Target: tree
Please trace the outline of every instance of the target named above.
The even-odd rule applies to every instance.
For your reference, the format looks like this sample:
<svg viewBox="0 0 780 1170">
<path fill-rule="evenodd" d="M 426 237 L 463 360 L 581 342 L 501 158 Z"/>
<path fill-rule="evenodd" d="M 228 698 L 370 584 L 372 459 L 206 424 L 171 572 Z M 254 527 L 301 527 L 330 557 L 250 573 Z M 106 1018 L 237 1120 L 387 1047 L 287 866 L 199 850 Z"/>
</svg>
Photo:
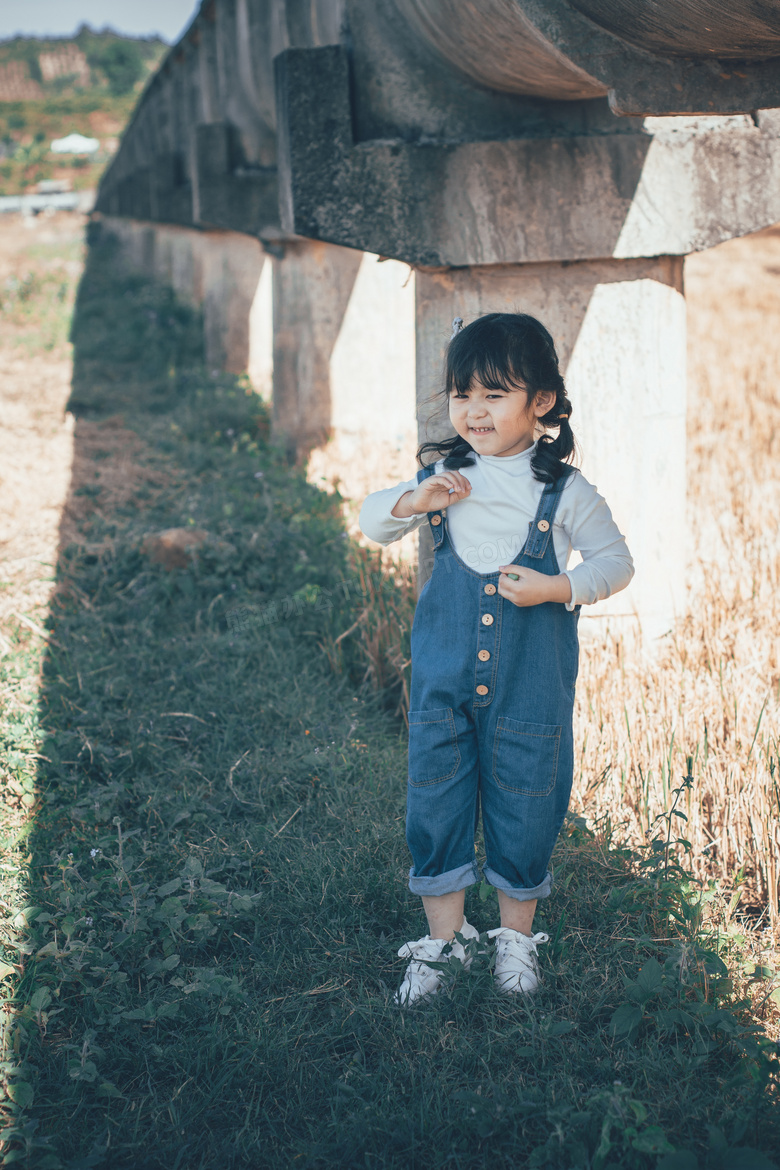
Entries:
<svg viewBox="0 0 780 1170">
<path fill-rule="evenodd" d="M 119 96 L 130 92 L 144 72 L 143 60 L 138 46 L 133 41 L 117 40 L 106 46 L 96 62 L 105 74 L 112 95 Z"/>
</svg>

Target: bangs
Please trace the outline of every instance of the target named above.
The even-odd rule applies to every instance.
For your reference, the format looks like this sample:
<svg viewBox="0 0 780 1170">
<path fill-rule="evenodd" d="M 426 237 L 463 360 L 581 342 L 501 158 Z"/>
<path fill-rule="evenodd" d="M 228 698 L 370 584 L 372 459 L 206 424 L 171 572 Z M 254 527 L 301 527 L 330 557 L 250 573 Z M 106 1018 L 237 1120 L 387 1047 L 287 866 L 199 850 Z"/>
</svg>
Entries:
<svg viewBox="0 0 780 1170">
<path fill-rule="evenodd" d="M 525 369 L 524 346 L 516 328 L 508 329 L 499 314 L 479 319 L 460 331 L 451 341 L 447 353 L 445 388 L 447 394 L 464 394 L 476 380 L 488 389 L 505 391 L 528 390 L 531 386 L 530 371 Z"/>
<path fill-rule="evenodd" d="M 528 389 L 522 378 L 514 372 L 509 364 L 496 359 L 496 355 L 483 353 L 467 355 L 466 360 L 453 366 L 451 373 L 451 383 L 448 387 L 448 392 L 465 393 L 475 379 L 487 389 L 511 391 Z"/>
</svg>

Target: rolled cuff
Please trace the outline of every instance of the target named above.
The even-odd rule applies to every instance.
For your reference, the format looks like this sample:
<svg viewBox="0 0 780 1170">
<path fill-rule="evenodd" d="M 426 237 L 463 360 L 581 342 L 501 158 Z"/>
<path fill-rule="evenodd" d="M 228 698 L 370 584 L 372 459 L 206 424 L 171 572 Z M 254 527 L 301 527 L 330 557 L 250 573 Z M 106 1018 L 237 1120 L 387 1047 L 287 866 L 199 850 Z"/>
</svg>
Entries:
<svg viewBox="0 0 780 1170">
<path fill-rule="evenodd" d="M 417 877 L 414 868 L 410 869 L 409 876 L 409 888 L 411 892 L 423 896 L 439 896 L 459 891 L 480 881 L 479 873 L 475 862 L 471 862 L 451 870 L 443 874 L 430 877 Z"/>
<path fill-rule="evenodd" d="M 589 558 L 574 567 L 563 571 L 570 581 L 572 596 L 566 607 L 570 611 L 577 605 L 585 604 L 589 605 L 605 599 L 626 588 L 632 579 L 635 571 L 630 554 Z"/>
<path fill-rule="evenodd" d="M 514 887 L 504 878 L 486 865 L 483 870 L 483 876 L 488 883 L 497 889 L 502 891 L 508 896 L 520 901 L 528 901 L 546 898 L 550 895 L 552 887 L 552 874 L 548 871 L 542 883 L 536 887 L 530 888 Z"/>
<path fill-rule="evenodd" d="M 564 570 L 564 575 L 566 575 L 569 580 L 571 588 L 571 597 L 570 601 L 565 603 L 565 607 L 567 611 L 572 612 L 580 602 L 577 601 L 576 592 L 575 580 L 570 570 Z"/>
</svg>

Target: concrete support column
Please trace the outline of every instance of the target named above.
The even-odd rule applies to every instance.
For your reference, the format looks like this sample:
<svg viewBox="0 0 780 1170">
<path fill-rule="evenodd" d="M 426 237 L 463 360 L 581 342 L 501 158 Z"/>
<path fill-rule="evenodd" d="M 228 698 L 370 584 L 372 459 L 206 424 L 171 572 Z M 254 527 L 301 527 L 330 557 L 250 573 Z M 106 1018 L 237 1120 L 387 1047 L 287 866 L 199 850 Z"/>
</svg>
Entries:
<svg viewBox="0 0 780 1170">
<path fill-rule="evenodd" d="M 291 459 L 302 463 L 313 448 L 325 442 L 331 433 L 331 407 L 330 362 L 362 258 L 362 252 L 317 241 L 297 240 L 284 244 L 282 257 L 274 261 L 273 329 L 274 335 L 273 370 L 273 429 L 275 437 L 285 444 Z"/>
<path fill-rule="evenodd" d="M 351 531 L 358 535 L 357 516 L 366 494 L 413 474 L 417 441 L 415 398 L 415 300 L 414 273 L 403 262 L 382 259 L 373 253 L 361 253 L 359 267 L 329 361 L 331 438 L 311 452 L 307 473 L 312 482 L 338 487 L 345 500 L 345 516 Z M 415 534 L 390 549 L 388 554 L 415 561 L 417 551 Z"/>
<path fill-rule="evenodd" d="M 686 368 L 685 321 L 681 257 L 461 268 L 417 273 L 417 362 L 418 420 L 420 440 L 452 433 L 445 413 L 431 401 L 441 384 L 443 352 L 451 332 L 452 318 L 460 315 L 466 323 L 490 311 L 529 312 L 547 325 L 555 340 L 573 407 L 572 427 L 579 444 L 581 470 L 607 500 L 635 558 L 636 576 L 629 589 L 582 613 L 585 628 L 590 620 L 616 619 L 622 624 L 639 614 L 644 635 L 651 639 L 666 632 L 683 606 L 686 561 L 685 480 Z M 421 541 L 421 581 L 427 576 L 430 551 Z"/>
<path fill-rule="evenodd" d="M 235 232 L 202 232 L 170 225 L 144 223 L 124 218 L 103 216 L 104 229 L 119 240 L 124 261 L 131 269 L 172 288 L 182 300 L 201 310 L 203 315 L 205 357 L 210 368 L 237 373 L 247 373 L 255 389 L 266 399 L 271 398 L 272 356 L 272 261 L 258 240 Z"/>
<path fill-rule="evenodd" d="M 203 304 L 206 363 L 214 369 L 223 369 L 232 373 L 244 373 L 249 369 L 251 339 L 250 320 L 265 266 L 270 260 L 259 241 L 240 234 L 211 232 L 203 235 Z"/>
</svg>

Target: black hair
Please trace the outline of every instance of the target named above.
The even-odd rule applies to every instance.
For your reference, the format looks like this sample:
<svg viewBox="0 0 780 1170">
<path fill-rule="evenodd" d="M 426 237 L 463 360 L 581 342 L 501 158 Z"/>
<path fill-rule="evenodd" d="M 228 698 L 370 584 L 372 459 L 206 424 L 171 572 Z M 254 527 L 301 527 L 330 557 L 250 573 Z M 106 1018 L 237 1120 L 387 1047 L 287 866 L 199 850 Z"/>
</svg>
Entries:
<svg viewBox="0 0 780 1170">
<path fill-rule="evenodd" d="M 554 482 L 567 472 L 565 464 L 571 461 L 575 450 L 575 439 L 569 423 L 572 407 L 567 395 L 553 340 L 547 329 L 535 318 L 527 314 L 491 313 L 478 318 L 451 338 L 446 351 L 444 385 L 441 392 L 448 402 L 451 393 L 465 393 L 475 379 L 488 389 L 525 390 L 530 404 L 540 392 L 551 391 L 555 394 L 554 405 L 538 420 L 543 427 L 558 428 L 558 436 L 541 435 L 531 461 L 534 477 L 544 483 Z M 417 457 L 422 465 L 424 454 L 430 452 L 444 458 L 444 468 L 455 469 L 474 464 L 474 450 L 465 438 L 457 435 L 451 438 L 425 443 L 418 448 Z"/>
</svg>

